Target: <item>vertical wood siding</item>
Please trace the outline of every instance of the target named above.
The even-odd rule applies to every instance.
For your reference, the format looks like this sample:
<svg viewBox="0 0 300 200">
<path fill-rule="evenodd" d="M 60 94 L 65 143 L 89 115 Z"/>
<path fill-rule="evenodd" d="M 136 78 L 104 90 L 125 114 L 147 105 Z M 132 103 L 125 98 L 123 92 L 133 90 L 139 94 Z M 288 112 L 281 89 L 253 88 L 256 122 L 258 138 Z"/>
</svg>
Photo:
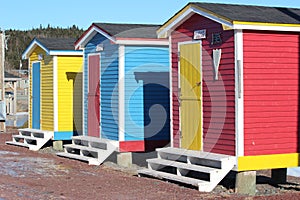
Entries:
<svg viewBox="0 0 300 200">
<path fill-rule="evenodd" d="M 155 72 L 169 72 L 169 51 L 167 47 L 143 47 L 127 46 L 125 49 L 125 141 L 134 141 L 151 139 L 152 140 L 168 140 L 169 138 L 169 95 L 168 82 L 166 87 L 160 87 L 162 83 L 160 83 L 158 76 L 155 77 Z M 149 116 L 149 106 L 145 105 L 145 101 L 147 103 L 157 101 L 158 103 L 160 99 L 160 107 L 158 112 L 163 112 L 154 116 Z M 145 130 L 152 125 L 152 130 L 155 130 L 154 126 L 157 126 L 158 131 L 147 136 L 145 136 Z M 163 116 L 164 112 L 166 114 L 164 119 L 159 120 L 166 123 L 161 125 L 155 124 L 155 118 L 158 119 Z M 137 73 L 144 77 L 148 75 L 148 77 L 139 79 Z M 144 85 L 144 82 L 151 83 L 151 82 L 155 84 Z M 166 96 L 166 99 L 162 99 L 161 95 Z M 151 91 L 151 94 L 146 94 L 146 91 Z M 151 123 L 149 118 L 153 118 Z M 156 85 L 155 86 L 156 81 L 159 81 Z M 154 108 L 153 105 L 150 107 Z"/>
<path fill-rule="evenodd" d="M 233 31 L 223 31 L 222 27 L 223 26 L 203 17 L 195 14 L 186 21 L 174 31 L 172 33 L 172 79 L 173 84 L 172 88 L 173 92 L 172 97 L 173 95 L 173 135 L 174 147 L 180 147 L 180 136 L 179 132 L 180 124 L 178 94 L 178 43 L 183 42 L 192 41 L 193 34 L 195 30 L 206 29 L 207 38 L 202 40 L 202 68 L 203 78 L 202 82 L 203 88 L 203 150 L 205 151 L 230 155 L 235 155 L 235 78 L 235 73 L 234 69 L 235 65 L 234 56 L 234 35 Z M 215 81 L 214 78 L 214 70 L 212 64 L 212 50 L 218 48 L 222 49 L 222 57 L 219 69 L 219 80 Z M 221 33 L 222 44 L 216 45 L 211 44 L 213 33 Z"/>
<path fill-rule="evenodd" d="M 41 62 L 41 119 L 40 121 L 42 130 L 48 130 L 53 131 L 54 122 L 53 103 L 53 61 L 51 56 L 47 56 L 45 52 L 39 47 L 37 47 L 30 56 L 30 64 L 31 70 L 30 72 L 32 76 L 32 63 L 36 61 L 38 61 L 38 56 L 39 54 L 43 54 L 44 58 Z M 29 127 L 31 127 L 32 121 L 31 122 L 32 116 L 32 100 L 30 97 L 29 106 L 30 119 L 29 122 Z M 32 77 L 30 77 L 30 86 L 29 93 L 31 97 L 32 95 Z"/>
<path fill-rule="evenodd" d="M 98 34 L 86 45 L 84 53 L 84 100 L 84 134 L 87 135 L 88 105 L 88 55 L 96 52 L 96 46 L 101 43 L 105 44 L 104 45 L 104 50 L 101 54 L 101 58 L 100 62 L 101 67 L 100 94 L 101 94 L 100 101 L 100 115 L 101 137 L 110 139 L 114 140 L 118 140 L 118 76 L 118 45 L 113 44 L 103 36 Z"/>
<path fill-rule="evenodd" d="M 82 96 L 80 96 L 80 92 L 76 92 L 74 87 L 74 83 L 75 83 L 77 74 L 79 75 L 77 78 L 81 79 L 80 78 L 82 69 L 82 56 L 58 56 L 58 65 L 57 69 L 58 85 L 58 125 L 58 131 L 73 131 L 73 126 L 77 126 L 80 130 L 80 124 L 73 124 L 75 116 L 81 115 L 82 111 L 80 108 L 83 106 L 79 105 L 75 105 L 72 103 L 77 102 L 78 103 L 81 102 Z M 73 113 L 78 107 L 79 109 L 78 111 Z M 76 102 L 76 99 L 80 99 L 78 100 Z M 81 122 L 76 122 L 79 123 Z"/>
<path fill-rule="evenodd" d="M 264 155 L 273 154 L 294 153 L 299 152 L 299 81 L 299 48 L 300 42 L 298 33 L 270 32 L 258 32 L 244 31 L 244 113 L 245 117 L 244 121 L 245 147 L 245 155 Z"/>
</svg>

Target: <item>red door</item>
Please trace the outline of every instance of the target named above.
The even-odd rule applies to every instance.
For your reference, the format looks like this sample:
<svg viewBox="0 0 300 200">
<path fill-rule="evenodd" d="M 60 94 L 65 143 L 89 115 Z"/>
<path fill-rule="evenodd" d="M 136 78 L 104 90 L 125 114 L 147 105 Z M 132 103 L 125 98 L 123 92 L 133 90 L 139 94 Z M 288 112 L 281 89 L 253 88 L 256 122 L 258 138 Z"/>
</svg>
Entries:
<svg viewBox="0 0 300 200">
<path fill-rule="evenodd" d="M 99 54 L 97 55 L 92 55 L 88 57 L 88 108 L 88 136 L 96 137 L 100 137 L 100 56 Z"/>
</svg>

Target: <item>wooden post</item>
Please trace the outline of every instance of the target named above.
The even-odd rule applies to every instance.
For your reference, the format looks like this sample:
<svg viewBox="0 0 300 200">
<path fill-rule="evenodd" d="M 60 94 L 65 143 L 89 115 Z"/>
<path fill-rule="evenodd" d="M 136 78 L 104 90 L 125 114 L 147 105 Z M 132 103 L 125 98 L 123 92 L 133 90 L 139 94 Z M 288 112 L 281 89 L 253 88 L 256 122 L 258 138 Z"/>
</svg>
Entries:
<svg viewBox="0 0 300 200">
<path fill-rule="evenodd" d="M 0 31 L 0 100 L 1 102 L 5 102 L 5 98 L 4 83 L 4 69 L 5 51 L 5 33 Z M 1 119 L 0 122 L 0 131 L 6 132 L 5 119 Z M 5 112 L 4 115 L 6 114 Z"/>
</svg>

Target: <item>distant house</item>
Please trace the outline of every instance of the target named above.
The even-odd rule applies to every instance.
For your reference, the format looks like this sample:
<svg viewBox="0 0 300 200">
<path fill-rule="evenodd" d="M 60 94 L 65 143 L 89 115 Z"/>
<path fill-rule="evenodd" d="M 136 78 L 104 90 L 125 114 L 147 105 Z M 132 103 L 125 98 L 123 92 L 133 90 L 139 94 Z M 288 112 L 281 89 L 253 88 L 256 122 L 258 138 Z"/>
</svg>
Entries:
<svg viewBox="0 0 300 200">
<path fill-rule="evenodd" d="M 17 87 L 18 83 L 23 79 L 19 77 L 5 71 L 4 77 L 5 87 L 5 95 L 6 109 L 6 113 L 9 114 L 15 114 L 17 111 Z"/>
</svg>

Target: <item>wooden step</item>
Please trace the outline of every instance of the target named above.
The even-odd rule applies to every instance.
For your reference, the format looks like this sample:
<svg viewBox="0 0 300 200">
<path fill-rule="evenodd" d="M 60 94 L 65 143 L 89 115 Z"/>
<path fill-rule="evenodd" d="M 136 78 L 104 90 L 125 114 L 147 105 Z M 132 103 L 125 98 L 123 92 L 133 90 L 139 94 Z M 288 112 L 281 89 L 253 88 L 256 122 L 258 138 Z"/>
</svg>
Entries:
<svg viewBox="0 0 300 200">
<path fill-rule="evenodd" d="M 153 164 L 165 166 L 169 166 L 181 169 L 193 171 L 205 173 L 209 174 L 218 173 L 219 170 L 218 169 L 202 166 L 194 165 L 185 163 L 177 162 L 175 161 L 162 159 L 158 158 L 153 158 L 155 159 L 147 159 L 147 161 L 150 165 Z"/>
<path fill-rule="evenodd" d="M 138 174 L 141 175 L 145 175 L 154 177 L 160 179 L 165 179 L 174 181 L 187 184 L 197 186 L 197 188 L 199 184 L 206 185 L 204 184 L 209 184 L 209 182 L 201 180 L 188 177 L 183 176 L 179 176 L 174 174 L 167 173 L 159 171 L 155 171 L 150 169 L 141 169 L 143 170 L 138 170 Z"/>
</svg>

